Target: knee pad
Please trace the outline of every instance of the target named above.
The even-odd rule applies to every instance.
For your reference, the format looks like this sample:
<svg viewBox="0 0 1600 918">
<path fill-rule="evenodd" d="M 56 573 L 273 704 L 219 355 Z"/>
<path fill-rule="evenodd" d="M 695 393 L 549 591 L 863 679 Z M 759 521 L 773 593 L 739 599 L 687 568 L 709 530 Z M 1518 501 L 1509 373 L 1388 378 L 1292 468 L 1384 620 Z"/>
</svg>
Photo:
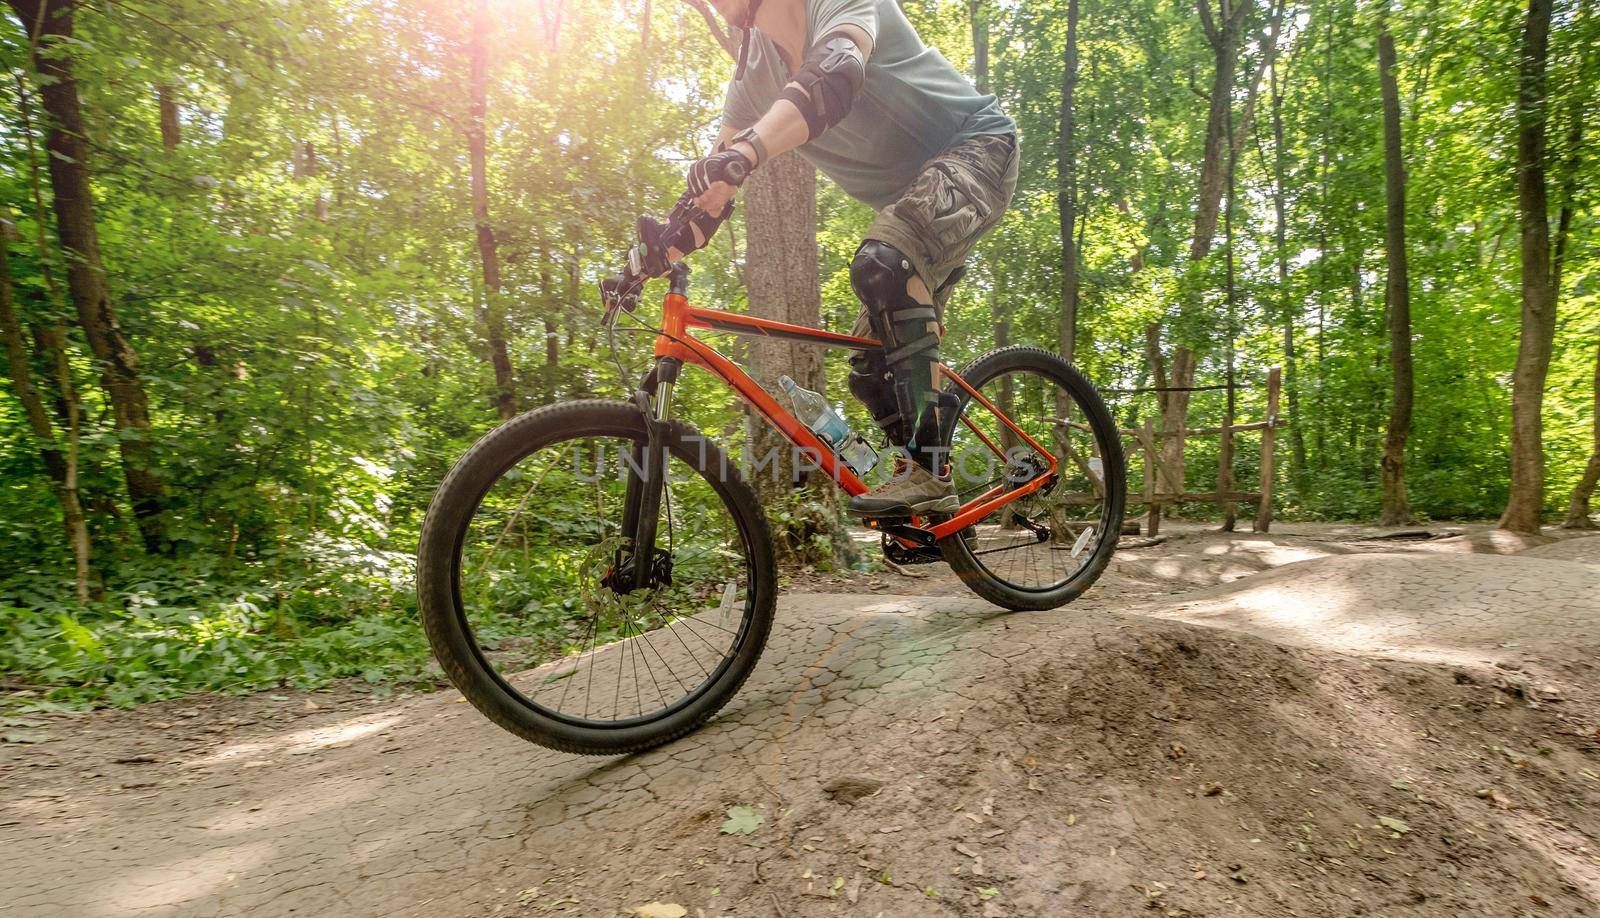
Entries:
<svg viewBox="0 0 1600 918">
<path fill-rule="evenodd" d="M 906 292 L 906 284 L 914 274 L 907 257 L 895 247 L 877 240 L 867 239 L 858 247 L 850 267 L 850 276 L 853 290 L 861 301 L 871 309 L 882 310 L 909 298 Z"/>
<path fill-rule="evenodd" d="M 919 303 L 906 292 L 906 284 L 914 274 L 908 258 L 894 246 L 869 238 L 860 245 L 851 265 L 852 287 L 865 306 L 874 332 L 884 347 L 883 355 L 866 355 L 890 375 L 895 408 L 907 436 L 925 427 L 933 394 L 932 372 L 938 359 L 937 311 L 933 306 Z"/>
<path fill-rule="evenodd" d="M 919 303 L 906 292 L 906 284 L 915 275 L 909 260 L 897 247 L 869 238 L 860 245 L 851 264 L 850 275 L 853 290 L 866 307 L 874 332 L 885 347 L 885 362 L 891 371 L 906 357 L 924 349 L 937 348 L 938 336 L 928 326 L 937 321 L 937 311 L 933 306 Z M 913 350 L 905 350 L 907 345 L 920 345 Z"/>
</svg>

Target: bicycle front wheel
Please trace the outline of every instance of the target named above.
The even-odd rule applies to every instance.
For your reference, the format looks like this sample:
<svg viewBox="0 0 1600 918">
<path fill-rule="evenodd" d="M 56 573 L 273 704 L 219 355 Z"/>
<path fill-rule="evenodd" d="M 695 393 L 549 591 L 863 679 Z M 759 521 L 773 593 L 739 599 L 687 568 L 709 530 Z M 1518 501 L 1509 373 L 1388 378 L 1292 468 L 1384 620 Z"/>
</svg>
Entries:
<svg viewBox="0 0 1600 918">
<path fill-rule="evenodd" d="M 1102 573 L 1116 547 L 1125 507 L 1125 465 L 1118 433 L 1110 413 L 1094 387 L 1063 358 L 1036 347 L 1012 347 L 989 352 L 963 371 L 962 378 L 1028 436 L 1021 436 L 957 383 L 946 388 L 959 400 L 959 411 L 946 433 L 951 467 L 962 502 L 1023 487 L 1044 476 L 1046 483 L 974 525 L 939 542 L 944 557 L 969 588 L 991 602 L 1013 610 L 1056 609 L 1085 592 Z M 1048 472 L 1053 458 L 1057 471 Z"/>
<path fill-rule="evenodd" d="M 593 754 L 627 753 L 665 743 L 696 728 L 724 705 L 748 677 L 771 629 L 777 578 L 766 524 L 754 494 L 719 448 L 680 421 L 668 424 L 664 441 L 667 456 L 655 551 L 635 558 L 623 520 L 631 477 L 636 489 L 648 436 L 642 414 L 630 404 L 592 400 L 555 405 L 520 416 L 486 435 L 459 461 L 433 498 L 419 546 L 418 591 L 423 625 L 441 667 L 466 698 L 493 722 L 530 741 L 566 751 Z"/>
</svg>

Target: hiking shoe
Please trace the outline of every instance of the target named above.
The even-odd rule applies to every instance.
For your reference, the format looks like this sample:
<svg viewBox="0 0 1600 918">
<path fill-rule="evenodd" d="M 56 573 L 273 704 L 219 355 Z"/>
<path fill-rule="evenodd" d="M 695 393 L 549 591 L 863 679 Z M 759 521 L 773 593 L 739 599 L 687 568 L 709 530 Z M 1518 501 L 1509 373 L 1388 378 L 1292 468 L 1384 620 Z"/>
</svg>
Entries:
<svg viewBox="0 0 1600 918">
<path fill-rule="evenodd" d="M 939 478 L 919 464 L 909 462 L 909 469 L 901 469 L 887 481 L 870 491 L 853 497 L 848 506 L 849 513 L 868 518 L 897 517 L 935 513 L 954 513 L 960 506 L 953 481 Z"/>
</svg>

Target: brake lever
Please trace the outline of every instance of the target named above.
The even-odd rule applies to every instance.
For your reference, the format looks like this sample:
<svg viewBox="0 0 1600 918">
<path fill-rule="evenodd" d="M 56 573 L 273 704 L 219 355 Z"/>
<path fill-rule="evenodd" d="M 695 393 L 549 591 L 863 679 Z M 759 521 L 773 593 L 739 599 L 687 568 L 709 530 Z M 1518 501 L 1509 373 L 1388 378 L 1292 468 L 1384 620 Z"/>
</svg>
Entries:
<svg viewBox="0 0 1600 918">
<path fill-rule="evenodd" d="M 628 271 L 623 271 L 604 278 L 599 284 L 603 303 L 605 307 L 603 319 L 607 326 L 613 326 L 620 312 L 632 313 L 638 305 L 640 292 L 645 279 Z"/>
</svg>

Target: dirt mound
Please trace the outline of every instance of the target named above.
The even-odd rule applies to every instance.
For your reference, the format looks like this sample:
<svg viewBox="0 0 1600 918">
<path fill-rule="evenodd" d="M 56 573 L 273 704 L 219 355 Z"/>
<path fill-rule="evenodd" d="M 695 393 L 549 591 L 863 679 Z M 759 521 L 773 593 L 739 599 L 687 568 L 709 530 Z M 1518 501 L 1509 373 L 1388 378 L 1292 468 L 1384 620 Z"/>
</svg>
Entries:
<svg viewBox="0 0 1600 918">
<path fill-rule="evenodd" d="M 1557 542 L 1532 548 L 1522 554 L 1527 557 L 1534 557 L 1550 560 L 1565 560 L 1593 564 L 1600 564 L 1600 537 L 1586 535 L 1567 539 Z"/>
<path fill-rule="evenodd" d="M 1593 692 L 1600 646 L 1600 592 L 1594 570 L 1588 565 L 1525 556 L 1463 556 L 1410 553 L 1349 555 L 1289 565 L 1235 584 L 1190 593 L 1179 603 L 1155 611 L 1158 615 L 1254 634 L 1280 643 L 1352 654 L 1438 663 L 1474 670 L 1531 668 L 1566 683 L 1568 692 Z"/>
<path fill-rule="evenodd" d="M 1568 845 L 1592 845 L 1600 828 L 1600 783 L 1592 779 L 1596 743 L 1567 738 L 1570 722 L 1529 710 L 1495 689 L 1436 667 L 1363 661 L 1280 646 L 1247 637 L 1140 628 L 1101 643 L 1069 679 L 1053 664 L 1025 674 L 1016 702 L 1028 715 L 1011 740 L 1031 753 L 1037 776 L 1011 782 L 1013 806 L 1030 815 L 1019 818 L 1023 856 L 1010 871 L 1064 882 L 1059 892 L 1021 901 L 1023 914 L 1131 914 L 1142 899 L 1165 914 L 1429 915 L 1518 914 L 1546 901 L 1579 914 L 1600 900 L 1600 870 Z M 1536 822 L 1563 827 L 1556 843 L 1522 838 L 1525 827 Z"/>
<path fill-rule="evenodd" d="M 1221 533 L 1212 527 L 1179 529 L 1175 525 L 1160 543 L 1132 550 L 1120 550 L 1112 559 L 1111 576 L 1146 588 L 1144 592 L 1181 593 L 1200 587 L 1232 582 L 1288 564 L 1356 550 L 1334 538 L 1303 538 L 1285 534 Z"/>
<path fill-rule="evenodd" d="M 1486 529 L 1457 536 L 1430 541 L 1420 546 L 1435 551 L 1474 554 L 1514 554 L 1550 544 L 1556 540 L 1553 536 L 1538 534 L 1521 534 L 1498 529 Z"/>
<path fill-rule="evenodd" d="M 1068 629 L 1022 627 L 1032 649 L 968 685 L 946 685 L 939 695 L 960 701 L 957 716 L 920 726 L 909 720 L 818 757 L 818 779 L 782 782 L 766 856 L 721 842 L 715 856 L 753 865 L 720 888 L 758 906 L 765 890 L 784 914 L 1127 915 L 1350 915 L 1519 914 L 1543 903 L 1576 915 L 1600 902 L 1600 874 L 1579 850 L 1600 834 L 1600 784 L 1586 777 L 1596 745 L 1564 734 L 1565 722 L 1435 666 L 1365 662 L 1177 624 L 1087 621 Z M 829 796 L 829 783 L 846 777 L 883 788 L 848 805 Z"/>
</svg>

